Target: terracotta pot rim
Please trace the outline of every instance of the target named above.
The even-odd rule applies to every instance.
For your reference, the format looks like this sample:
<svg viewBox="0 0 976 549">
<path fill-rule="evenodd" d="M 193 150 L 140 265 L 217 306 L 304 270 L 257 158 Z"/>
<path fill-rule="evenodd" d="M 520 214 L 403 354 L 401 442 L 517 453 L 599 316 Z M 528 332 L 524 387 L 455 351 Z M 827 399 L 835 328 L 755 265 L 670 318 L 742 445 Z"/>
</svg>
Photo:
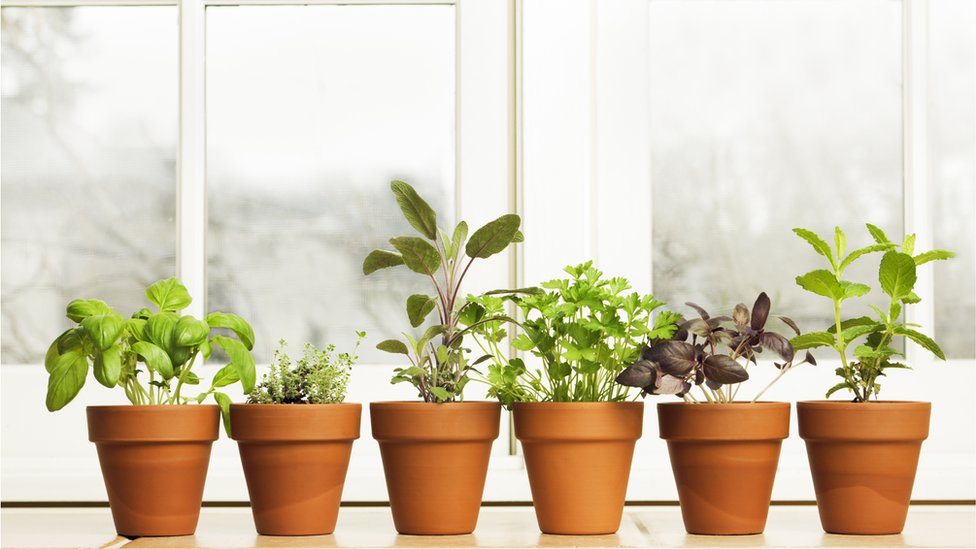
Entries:
<svg viewBox="0 0 976 549">
<path fill-rule="evenodd" d="M 475 407 L 477 406 L 490 407 L 500 406 L 500 402 L 485 400 L 452 402 L 436 403 L 420 401 L 400 400 L 396 401 L 377 401 L 369 403 L 370 408 L 377 407 L 387 408 L 400 406 L 409 407 L 425 407 L 429 408 L 440 407 Z"/>
<path fill-rule="evenodd" d="M 370 419 L 373 438 L 382 443 L 392 442 L 427 443 L 443 443 L 489 441 L 496 439 L 499 433 L 501 406 L 499 402 L 477 401 L 446 403 L 431 403 L 411 401 L 370 402 Z"/>
<path fill-rule="evenodd" d="M 691 402 L 678 401 L 676 402 L 661 402 L 657 403 L 657 408 L 671 408 L 692 407 L 713 410 L 727 410 L 732 408 L 739 410 L 746 408 L 758 409 L 767 408 L 779 408 L 783 406 L 790 407 L 792 403 L 784 401 L 757 401 L 759 402 L 744 401 L 725 403 Z"/>
<path fill-rule="evenodd" d="M 808 400 L 796 402 L 798 408 L 802 407 L 810 409 L 841 409 L 845 408 L 854 409 L 863 409 L 870 407 L 877 409 L 882 408 L 896 409 L 897 408 L 905 409 L 910 408 L 930 408 L 932 403 L 928 401 L 876 400 L 865 402 L 838 401 L 826 400 Z"/>
<path fill-rule="evenodd" d="M 616 408 L 639 407 L 643 408 L 646 404 L 642 401 L 593 402 L 557 402 L 546 401 L 542 402 L 517 402 L 513 403 L 513 410 L 519 408 L 528 409 L 530 408 L 539 410 L 543 409 L 556 410 L 562 409 L 565 410 L 575 408 Z"/>
<path fill-rule="evenodd" d="M 359 438 L 362 412 L 362 406 L 357 403 L 336 403 L 332 404 L 232 404 L 230 409 L 232 427 L 231 438 L 239 443 L 278 444 L 291 444 L 341 442 L 350 442 Z"/>
<path fill-rule="evenodd" d="M 215 404 L 170 404 L 148 405 L 140 405 L 126 404 L 124 405 L 92 405 L 86 406 L 86 410 L 90 410 L 98 412 L 121 411 L 127 410 L 136 411 L 143 411 L 167 409 L 181 410 L 210 409 L 219 409 L 219 406 Z"/>
</svg>

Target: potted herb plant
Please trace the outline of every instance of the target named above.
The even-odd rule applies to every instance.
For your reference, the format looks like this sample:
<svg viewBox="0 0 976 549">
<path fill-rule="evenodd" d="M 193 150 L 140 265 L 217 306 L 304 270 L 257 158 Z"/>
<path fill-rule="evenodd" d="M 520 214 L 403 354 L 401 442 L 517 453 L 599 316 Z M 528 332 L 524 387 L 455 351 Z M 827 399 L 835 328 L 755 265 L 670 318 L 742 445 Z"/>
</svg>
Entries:
<svg viewBox="0 0 976 549">
<path fill-rule="evenodd" d="M 269 370 L 247 398 L 247 404 L 231 404 L 232 436 L 238 443 L 257 532 L 266 535 L 305 535 L 328 534 L 334 531 L 353 442 L 360 434 L 361 404 L 344 402 L 351 369 L 358 357 L 355 350 L 351 353 L 336 353 L 334 344 L 320 350 L 307 343 L 302 357 L 293 362 L 286 352 L 286 344 L 283 339 L 274 354 Z M 356 349 L 366 333 L 359 331 Z"/>
<path fill-rule="evenodd" d="M 616 532 L 620 525 L 635 443 L 642 433 L 643 402 L 633 402 L 628 388 L 613 382 L 625 365 L 637 361 L 640 342 L 650 338 L 669 338 L 677 328 L 675 314 L 663 310 L 652 320 L 651 313 L 664 304 L 650 296 L 628 291 L 631 285 L 623 278 L 606 278 L 589 262 L 565 269 L 571 278 L 545 282 L 542 289 L 470 298 L 477 304 L 465 311 L 465 324 L 478 326 L 476 340 L 490 362 L 485 380 L 490 386 L 489 393 L 514 412 L 515 435 L 521 442 L 539 527 L 546 534 L 604 534 Z M 515 349 L 530 352 L 542 362 L 539 369 L 529 369 L 521 358 L 507 358 L 499 344 L 506 338 L 502 322 L 483 320 L 499 316 L 507 300 L 515 304 L 523 333 L 513 339 Z"/>
<path fill-rule="evenodd" d="M 212 443 L 217 439 L 220 411 L 228 429 L 230 398 L 216 389 L 239 382 L 247 392 L 255 387 L 255 366 L 250 351 L 254 342 L 253 330 L 244 319 L 229 313 L 212 312 L 202 320 L 178 313 L 192 302 L 186 288 L 175 278 L 158 281 L 147 288 L 146 297 L 158 310 L 141 309 L 126 320 L 100 299 L 72 300 L 67 307 L 67 318 L 78 324 L 58 336 L 46 352 L 45 366 L 49 374 L 46 404 L 49 411 L 57 411 L 72 401 L 85 384 L 89 369 L 102 386 L 122 389 L 132 406 L 88 406 L 87 411 L 89 438 L 95 443 L 117 532 L 127 537 L 192 535 L 197 524 Z M 216 374 L 208 391 L 189 396 L 185 392 L 202 381 L 192 370 L 199 357 L 210 358 L 213 346 L 221 348 L 231 361 Z M 237 338 L 210 334 L 214 328 L 228 328 Z M 199 404 L 212 395 L 218 405 L 181 406 L 193 402 Z"/>
<path fill-rule="evenodd" d="M 760 293 L 751 311 L 743 304 L 736 305 L 731 316 L 712 317 L 700 306 L 688 303 L 698 314 L 698 318 L 683 321 L 672 337 L 653 340 L 643 347 L 640 358 L 617 377 L 619 384 L 642 388 L 642 394 L 673 394 L 683 398 L 682 402 L 657 403 L 660 435 L 667 443 L 684 523 L 688 533 L 719 535 L 760 533 L 764 530 L 782 441 L 789 435 L 790 404 L 785 402 L 760 402 L 761 395 L 795 365 L 816 362 L 808 351 L 801 361 L 794 364 L 794 350 L 787 338 L 766 328 L 771 302 L 765 293 Z M 779 370 L 774 379 L 749 402 L 736 402 L 741 383 L 749 379 L 748 366 L 756 363 L 764 348 L 778 355 L 773 365 Z M 787 317 L 778 318 L 798 334 L 797 324 Z"/>
<path fill-rule="evenodd" d="M 941 359 L 946 359 L 937 343 L 902 319 L 905 306 L 921 301 L 914 291 L 918 266 L 934 260 L 947 260 L 955 254 L 942 250 L 915 253 L 915 235 L 909 234 L 899 247 L 878 227 L 868 224 L 867 228 L 874 240 L 873 244 L 846 253 L 846 236 L 836 227 L 833 247 L 812 231 L 794 228 L 795 233 L 809 243 L 829 264 L 830 269 L 817 269 L 796 278 L 798 286 L 831 300 L 834 324 L 824 331 L 805 334 L 792 339 L 795 348 L 829 347 L 838 353 L 841 365 L 835 370 L 841 381 L 826 392 L 826 397 L 841 391 L 848 391 L 851 401 L 806 401 L 797 403 L 799 432 L 806 444 L 822 525 L 826 532 L 852 534 L 892 534 L 901 532 L 905 523 L 922 442 L 928 436 L 931 402 L 878 401 L 881 379 L 892 369 L 910 367 L 898 361 L 903 355 L 896 342 L 910 340 Z M 879 284 L 888 304 L 884 309 L 871 306 L 877 315 L 843 319 L 842 308 L 849 300 L 864 296 L 870 292 L 869 285 L 845 280 L 844 272 L 859 259 L 875 252 L 882 253 L 878 273 Z"/>
<path fill-rule="evenodd" d="M 370 404 L 371 432 L 380 445 L 395 528 L 402 534 L 463 534 L 473 532 L 478 518 L 492 442 L 499 434 L 500 408 L 497 402 L 463 402 L 463 391 L 475 366 L 468 361 L 462 338 L 473 327 L 461 328 L 459 318 L 467 305 L 460 291 L 465 275 L 476 260 L 490 257 L 522 240 L 519 215 L 502 215 L 468 236 L 468 225 L 461 220 L 450 235 L 438 228 L 435 212 L 409 184 L 395 180 L 390 187 L 407 221 L 422 236 L 398 236 L 389 240 L 395 251 L 375 250 L 364 259 L 363 272 L 367 275 L 384 268 L 402 265 L 431 280 L 436 295 L 410 295 L 405 304 L 411 325 L 417 329 L 435 311 L 438 320 L 418 338 L 404 333 L 405 341 L 390 339 L 376 345 L 380 350 L 405 356 L 410 365 L 396 370 L 393 383 L 407 382 L 414 386 L 423 402 L 374 402 Z M 487 323 L 505 317 L 483 319 Z"/>
</svg>

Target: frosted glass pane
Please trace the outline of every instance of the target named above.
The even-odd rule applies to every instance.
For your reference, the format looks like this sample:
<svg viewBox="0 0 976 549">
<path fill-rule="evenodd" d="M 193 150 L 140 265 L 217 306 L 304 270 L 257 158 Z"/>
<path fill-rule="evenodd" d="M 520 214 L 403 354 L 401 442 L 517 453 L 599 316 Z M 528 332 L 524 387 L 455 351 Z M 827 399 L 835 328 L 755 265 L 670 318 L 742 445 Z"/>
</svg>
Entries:
<svg viewBox="0 0 976 549">
<path fill-rule="evenodd" d="M 438 212 L 454 217 L 454 9 L 449 6 L 291 6 L 208 8 L 208 305 L 211 310 L 234 310 L 253 322 L 257 336 L 256 360 L 268 361 L 273 343 L 284 336 L 294 348 L 303 343 L 349 345 L 356 329 L 366 329 L 370 338 L 362 353 L 363 361 L 392 360 L 372 348 L 379 339 L 396 336 L 408 325 L 403 306 L 408 295 L 428 290 L 423 277 L 404 271 L 362 276 L 361 263 L 367 252 L 397 234 L 411 234 L 389 191 L 389 181 L 400 178 L 414 184 Z"/>
<path fill-rule="evenodd" d="M 2 29 L 2 255 L 2 359 L 5 364 L 42 361 L 48 343 L 70 323 L 63 317 L 65 302 L 78 297 L 99 297 L 126 313 L 143 306 L 145 286 L 159 278 L 173 275 L 175 242 L 174 206 L 177 117 L 177 18 L 175 7 L 81 7 L 77 8 L 2 8 Z"/>
<path fill-rule="evenodd" d="M 935 264 L 935 312 L 937 340 L 949 357 L 973 359 L 976 353 L 976 283 L 973 276 L 976 271 L 976 185 L 976 29 L 976 3 L 968 0 L 930 0 L 929 26 L 930 176 L 935 245 L 956 251 L 958 257 L 948 262 Z"/>
<path fill-rule="evenodd" d="M 650 3 L 650 60 L 653 227 L 653 273 L 655 294 L 677 305 L 690 299 L 724 312 L 738 301 L 752 300 L 762 289 L 770 294 L 777 311 L 791 314 L 809 331 L 829 324 L 829 304 L 795 286 L 794 276 L 822 266 L 814 252 L 790 231 L 797 226 L 824 233 L 838 224 L 849 233 L 849 246 L 870 243 L 862 222 L 868 221 L 886 228 L 893 239 L 902 232 L 901 75 L 901 5 L 891 0 L 655 0 Z M 851 271 L 848 278 L 871 283 L 879 297 L 875 256 L 868 269 Z"/>
</svg>

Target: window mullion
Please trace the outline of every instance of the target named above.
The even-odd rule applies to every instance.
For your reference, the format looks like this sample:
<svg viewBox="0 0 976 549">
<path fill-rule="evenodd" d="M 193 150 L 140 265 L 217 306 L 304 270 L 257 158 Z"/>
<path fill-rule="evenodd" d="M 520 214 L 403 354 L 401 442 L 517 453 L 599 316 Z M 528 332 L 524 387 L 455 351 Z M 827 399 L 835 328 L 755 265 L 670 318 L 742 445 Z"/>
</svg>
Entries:
<svg viewBox="0 0 976 549">
<path fill-rule="evenodd" d="M 205 310 L 206 292 L 206 187 L 205 66 L 205 7 L 202 0 L 179 0 L 179 136 L 177 182 L 177 274 L 196 299 L 187 310 L 187 314 L 202 315 Z"/>
<path fill-rule="evenodd" d="M 903 0 L 903 99 L 904 225 L 906 234 L 916 233 L 916 250 L 930 250 L 933 245 L 933 232 L 929 204 L 929 176 L 927 130 L 928 119 L 927 112 L 927 20 L 928 0 Z M 921 298 L 921 303 L 906 307 L 906 321 L 919 324 L 931 331 L 934 325 L 934 285 L 931 264 L 918 267 L 918 281 L 914 290 Z M 930 360 L 929 355 L 916 345 L 908 341 L 906 357 L 910 365 Z"/>
</svg>

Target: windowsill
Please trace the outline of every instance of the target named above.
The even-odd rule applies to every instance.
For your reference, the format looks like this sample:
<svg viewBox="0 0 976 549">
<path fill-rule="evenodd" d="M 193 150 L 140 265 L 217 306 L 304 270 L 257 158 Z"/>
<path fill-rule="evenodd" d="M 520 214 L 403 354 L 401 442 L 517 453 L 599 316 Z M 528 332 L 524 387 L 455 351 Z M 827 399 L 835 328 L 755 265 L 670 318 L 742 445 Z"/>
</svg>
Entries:
<svg viewBox="0 0 976 549">
<path fill-rule="evenodd" d="M 677 506 L 628 506 L 618 534 L 608 536 L 554 536 L 539 534 L 532 509 L 528 507 L 483 507 L 478 528 L 473 535 L 436 537 L 396 535 L 388 508 L 342 508 L 335 535 L 307 537 L 269 537 L 255 535 L 249 508 L 203 508 L 197 534 L 189 537 L 128 539 L 115 537 L 109 510 L 105 508 L 7 508 L 2 510 L 2 544 L 3 548 L 24 547 L 60 547 L 64 546 L 185 548 L 204 547 L 579 547 L 940 547 L 976 547 L 976 507 L 968 505 L 916 505 L 911 508 L 904 533 L 891 536 L 845 536 L 826 534 L 821 530 L 815 506 L 772 506 L 765 534 L 752 536 L 719 537 L 688 535 L 684 530 Z"/>
</svg>

